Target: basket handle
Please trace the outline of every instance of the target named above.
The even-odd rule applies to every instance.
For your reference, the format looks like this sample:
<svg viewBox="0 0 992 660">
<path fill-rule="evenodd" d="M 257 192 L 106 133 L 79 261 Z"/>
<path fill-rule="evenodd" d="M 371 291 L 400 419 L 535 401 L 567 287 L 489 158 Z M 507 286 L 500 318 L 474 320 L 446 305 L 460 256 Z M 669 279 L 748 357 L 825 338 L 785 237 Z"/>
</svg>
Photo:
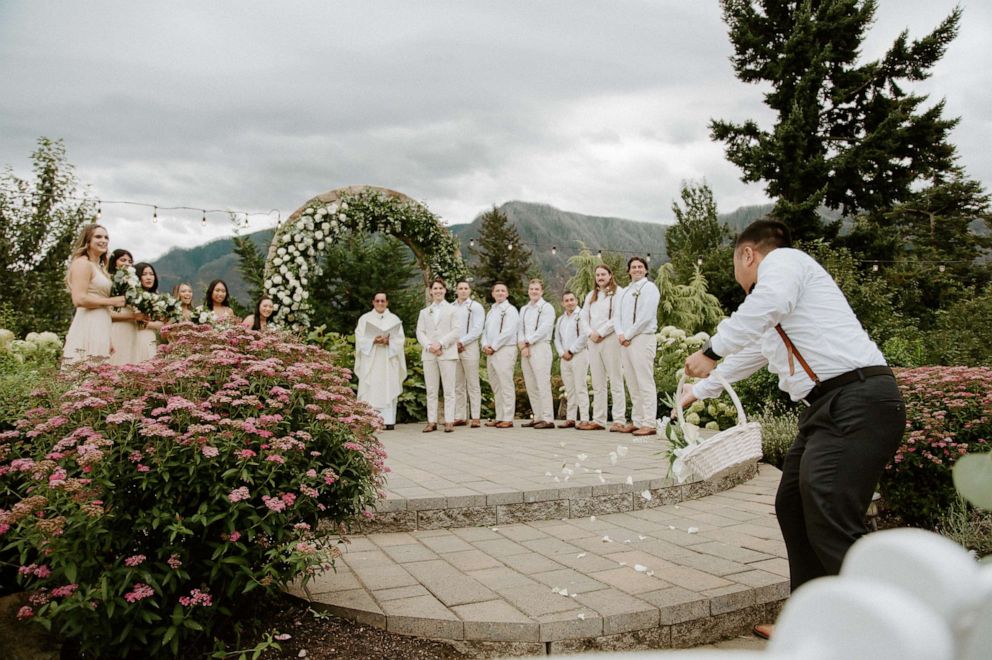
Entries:
<svg viewBox="0 0 992 660">
<path fill-rule="evenodd" d="M 720 374 L 714 371 L 710 373 L 724 388 L 729 394 L 736 409 L 738 420 L 738 425 L 743 425 L 747 423 L 747 418 L 740 400 L 737 394 L 729 382 Z M 675 412 L 681 429 L 684 431 L 685 424 L 683 410 L 681 403 L 682 393 L 685 385 L 686 377 L 684 371 L 677 386 L 675 397 Z"/>
</svg>

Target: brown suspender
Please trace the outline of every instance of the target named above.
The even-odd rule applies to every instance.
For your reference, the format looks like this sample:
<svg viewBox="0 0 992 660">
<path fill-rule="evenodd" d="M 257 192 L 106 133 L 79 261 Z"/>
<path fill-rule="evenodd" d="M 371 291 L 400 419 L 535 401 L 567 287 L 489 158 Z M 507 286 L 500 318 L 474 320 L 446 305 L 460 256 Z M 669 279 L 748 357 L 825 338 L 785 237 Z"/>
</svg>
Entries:
<svg viewBox="0 0 992 660">
<path fill-rule="evenodd" d="M 790 375 L 794 375 L 795 371 L 793 355 L 797 359 L 808 376 L 815 384 L 819 385 L 821 381 L 803 357 L 782 327 L 780 323 L 774 327 L 787 347 Z"/>
</svg>

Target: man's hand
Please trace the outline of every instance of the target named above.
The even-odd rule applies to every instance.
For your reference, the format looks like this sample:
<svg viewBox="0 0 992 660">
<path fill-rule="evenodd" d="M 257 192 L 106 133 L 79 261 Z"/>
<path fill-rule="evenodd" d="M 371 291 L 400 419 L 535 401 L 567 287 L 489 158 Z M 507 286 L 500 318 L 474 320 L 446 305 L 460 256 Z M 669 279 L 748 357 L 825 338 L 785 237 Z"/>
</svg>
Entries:
<svg viewBox="0 0 992 660">
<path fill-rule="evenodd" d="M 600 343 L 602 340 L 604 338 L 595 331 L 592 331 L 589 337 L 594 343 Z"/>
<path fill-rule="evenodd" d="M 486 346 L 482 349 L 485 355 L 489 356 L 493 355 L 495 351 L 492 347 Z"/>
<path fill-rule="evenodd" d="M 521 350 L 520 349 L 521 356 L 528 358 L 531 357 L 531 351 L 530 346 L 525 344 Z"/>
<path fill-rule="evenodd" d="M 622 346 L 628 345 L 625 342 L 625 338 L 623 334 L 621 333 L 617 333 L 616 335 L 619 343 Z"/>
<path fill-rule="evenodd" d="M 717 363 L 705 355 L 701 349 L 688 357 L 685 363 L 685 371 L 688 376 L 699 378 L 707 378 Z"/>
<path fill-rule="evenodd" d="M 461 353 L 465 351 L 465 348 L 461 341 L 457 342 L 457 347 L 458 353 Z"/>
<path fill-rule="evenodd" d="M 569 351 L 567 351 L 561 355 L 561 359 L 565 361 L 569 361 L 573 358 L 573 354 Z"/>
</svg>

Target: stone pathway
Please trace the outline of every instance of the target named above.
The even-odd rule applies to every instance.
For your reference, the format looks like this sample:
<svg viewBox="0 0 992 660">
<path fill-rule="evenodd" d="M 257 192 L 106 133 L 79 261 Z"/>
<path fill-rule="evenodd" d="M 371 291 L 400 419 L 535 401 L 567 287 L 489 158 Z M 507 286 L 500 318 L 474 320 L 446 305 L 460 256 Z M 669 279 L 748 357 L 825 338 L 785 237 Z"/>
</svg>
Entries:
<svg viewBox="0 0 992 660">
<path fill-rule="evenodd" d="M 780 472 L 766 465 L 736 473 L 754 477 L 732 488 L 726 479 L 679 486 L 665 479 L 658 442 L 633 443 L 627 435 L 566 431 L 476 430 L 418 436 L 410 429 L 384 437 L 391 469 L 388 504 L 394 514 L 415 514 L 473 508 L 460 498 L 472 498 L 477 508 L 494 507 L 494 524 L 440 525 L 352 537 L 334 571 L 321 574 L 296 594 L 343 617 L 398 633 L 449 640 L 481 657 L 642 648 L 685 648 L 724 640 L 747 631 L 754 622 L 773 619 L 789 591 L 785 550 L 772 508 Z M 568 507 L 555 506 L 538 520 L 500 522 L 501 507 L 527 504 L 527 494 L 544 493 L 545 502 L 567 501 Z M 606 497 L 631 504 L 617 513 L 589 513 L 588 501 Z M 628 450 L 614 462 L 609 457 L 619 444 Z M 642 486 L 665 497 L 641 497 Z"/>
</svg>

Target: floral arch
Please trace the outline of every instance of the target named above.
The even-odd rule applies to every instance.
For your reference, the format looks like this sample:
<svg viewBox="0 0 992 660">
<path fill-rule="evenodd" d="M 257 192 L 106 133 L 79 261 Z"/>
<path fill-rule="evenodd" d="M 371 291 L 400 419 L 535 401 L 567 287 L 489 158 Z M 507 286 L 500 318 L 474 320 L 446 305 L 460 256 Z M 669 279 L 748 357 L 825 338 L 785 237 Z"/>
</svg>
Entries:
<svg viewBox="0 0 992 660">
<path fill-rule="evenodd" d="M 264 289 L 276 305 L 275 316 L 277 321 L 297 331 L 309 328 L 311 308 L 308 289 L 310 281 L 322 274 L 320 259 L 327 247 L 335 242 L 339 236 L 348 231 L 380 232 L 395 236 L 411 248 L 422 271 L 426 287 L 436 276 L 452 282 L 465 276 L 467 272 L 456 239 L 435 214 L 421 204 L 401 193 L 380 187 L 359 185 L 335 189 L 316 196 L 307 202 L 277 228 L 268 252 L 264 273 Z"/>
</svg>

